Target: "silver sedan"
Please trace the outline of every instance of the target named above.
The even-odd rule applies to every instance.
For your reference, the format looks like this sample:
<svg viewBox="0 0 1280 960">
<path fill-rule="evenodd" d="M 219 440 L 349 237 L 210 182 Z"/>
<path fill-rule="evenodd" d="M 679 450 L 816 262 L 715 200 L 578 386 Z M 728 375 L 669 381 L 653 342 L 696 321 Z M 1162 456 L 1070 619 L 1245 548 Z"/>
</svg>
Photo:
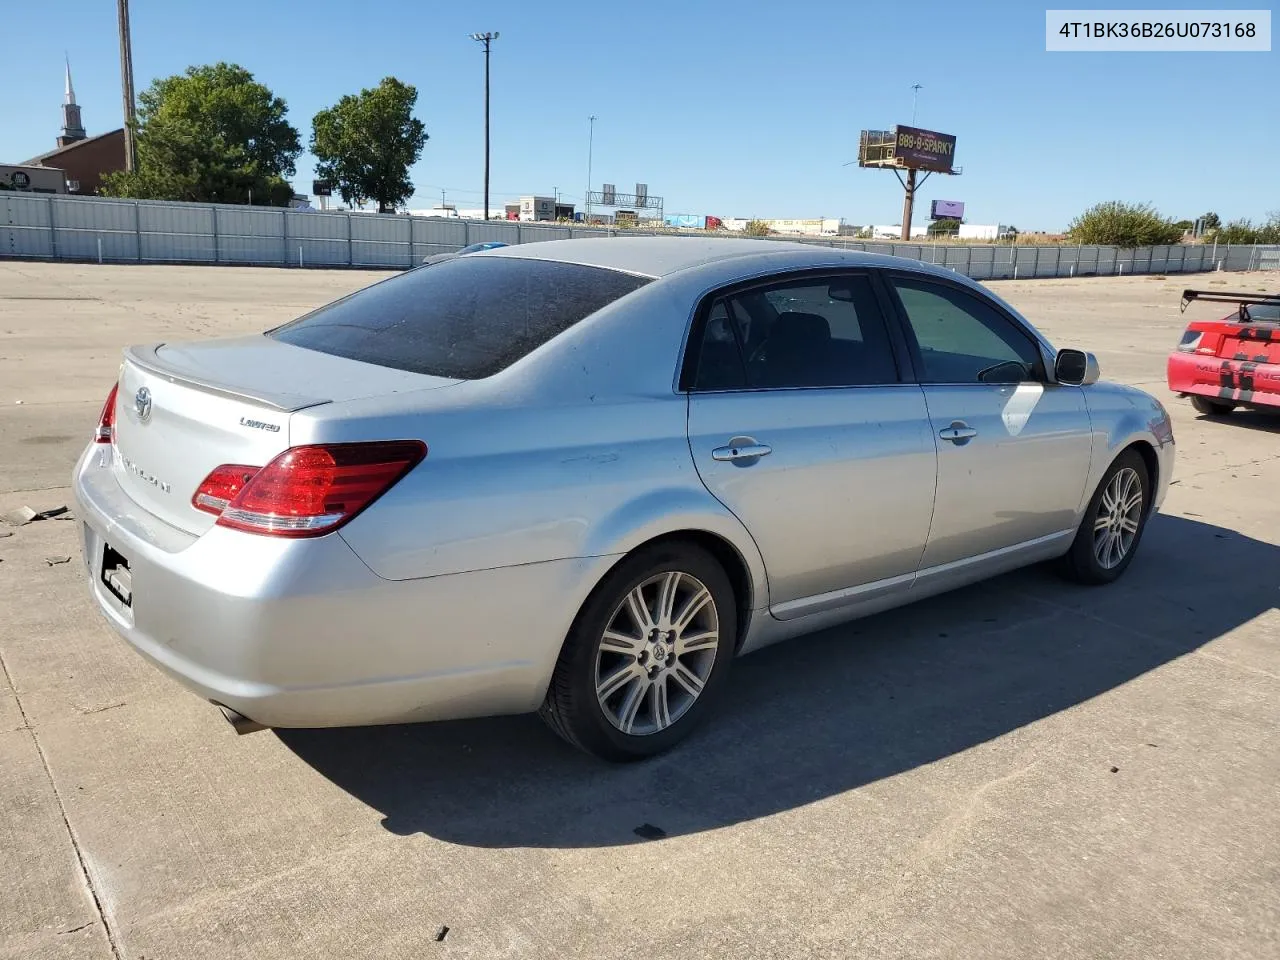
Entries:
<svg viewBox="0 0 1280 960">
<path fill-rule="evenodd" d="M 237 729 L 390 723 L 538 711 L 563 738 L 601 757 L 622 760 L 656 754 L 684 737 L 724 690 L 733 658 L 783 639 L 925 597 L 1028 564 L 1051 560 L 1076 581 L 1104 584 L 1123 574 L 1169 484 L 1175 447 L 1166 410 L 1145 392 L 1100 381 L 1092 355 L 1054 348 L 1007 304 L 973 281 L 921 263 L 808 245 L 725 239 L 619 238 L 545 242 L 482 252 L 400 274 L 256 337 L 131 347 L 74 479 L 90 586 L 105 618 L 136 650 L 225 712 Z"/>
</svg>

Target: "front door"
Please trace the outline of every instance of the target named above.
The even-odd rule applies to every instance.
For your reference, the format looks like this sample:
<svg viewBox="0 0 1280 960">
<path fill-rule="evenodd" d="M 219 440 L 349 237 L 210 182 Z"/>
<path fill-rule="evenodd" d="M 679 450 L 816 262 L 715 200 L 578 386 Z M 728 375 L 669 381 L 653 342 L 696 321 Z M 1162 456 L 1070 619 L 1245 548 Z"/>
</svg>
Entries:
<svg viewBox="0 0 1280 960">
<path fill-rule="evenodd" d="M 839 274 L 763 284 L 714 299 L 700 318 L 692 341 L 698 354 L 689 374 L 689 438 L 694 461 L 705 486 L 740 519 L 760 548 L 768 576 L 771 611 L 783 619 L 853 603 L 861 597 L 909 587 L 925 545 L 933 503 L 936 455 L 922 389 L 902 379 L 879 296 L 866 274 Z"/>
<path fill-rule="evenodd" d="M 916 276 L 894 275 L 890 278 L 915 344 L 918 369 L 937 442 L 938 484 L 933 522 L 921 570 L 1072 532 L 1085 490 L 1093 444 L 1089 416 L 1081 387 L 1049 382 L 1039 347 L 1031 335 L 996 303 L 960 285 Z"/>
</svg>

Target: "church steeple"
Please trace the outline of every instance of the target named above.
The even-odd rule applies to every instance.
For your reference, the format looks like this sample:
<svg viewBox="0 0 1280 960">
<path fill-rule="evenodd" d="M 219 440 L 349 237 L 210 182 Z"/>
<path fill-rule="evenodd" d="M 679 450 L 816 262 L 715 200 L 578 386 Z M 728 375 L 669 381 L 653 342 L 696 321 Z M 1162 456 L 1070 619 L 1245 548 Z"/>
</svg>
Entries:
<svg viewBox="0 0 1280 960">
<path fill-rule="evenodd" d="M 76 102 L 68 58 L 66 62 L 64 102 L 62 107 L 63 121 L 61 134 L 57 139 L 57 145 L 61 147 L 87 138 L 81 121 L 80 108 Z"/>
</svg>

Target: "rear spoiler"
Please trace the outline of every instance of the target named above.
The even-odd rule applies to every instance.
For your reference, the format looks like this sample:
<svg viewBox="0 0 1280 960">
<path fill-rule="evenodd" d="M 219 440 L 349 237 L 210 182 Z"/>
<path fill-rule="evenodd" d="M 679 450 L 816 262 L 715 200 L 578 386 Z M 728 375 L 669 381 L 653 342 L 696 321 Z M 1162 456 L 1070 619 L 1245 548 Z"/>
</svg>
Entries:
<svg viewBox="0 0 1280 960">
<path fill-rule="evenodd" d="M 1247 306 L 1254 305 L 1280 306 L 1280 294 L 1237 293 L 1222 291 L 1210 291 L 1185 289 L 1182 294 L 1180 312 L 1184 312 L 1192 301 L 1201 301 L 1238 304 L 1241 322 L 1248 322 L 1250 318 Z"/>
</svg>

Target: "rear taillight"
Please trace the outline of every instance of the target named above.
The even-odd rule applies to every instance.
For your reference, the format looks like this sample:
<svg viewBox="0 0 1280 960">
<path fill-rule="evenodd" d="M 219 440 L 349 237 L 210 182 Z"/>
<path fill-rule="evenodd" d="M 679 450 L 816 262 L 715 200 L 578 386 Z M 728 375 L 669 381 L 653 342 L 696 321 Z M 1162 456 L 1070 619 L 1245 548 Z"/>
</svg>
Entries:
<svg viewBox="0 0 1280 960">
<path fill-rule="evenodd" d="M 201 484 L 192 498 L 192 505 L 200 510 L 218 515 L 229 505 L 261 468 L 254 466 L 227 464 L 215 468 Z"/>
<path fill-rule="evenodd" d="M 1203 335 L 1202 331 L 1189 328 L 1185 331 L 1177 348 L 1178 351 L 1191 353 L 1195 352 Z"/>
<path fill-rule="evenodd" d="M 111 388 L 101 412 L 94 439 L 96 443 L 111 443 L 114 435 L 116 401 L 119 387 L 118 382 Z"/>
<path fill-rule="evenodd" d="M 263 468 L 226 464 L 215 469 L 198 488 L 191 502 L 199 509 L 218 514 L 217 525 L 265 535 L 292 537 L 311 537 L 331 532 L 351 520 L 403 477 L 427 455 L 426 445 L 419 441 L 380 442 L 302 446 L 287 449 Z"/>
</svg>

